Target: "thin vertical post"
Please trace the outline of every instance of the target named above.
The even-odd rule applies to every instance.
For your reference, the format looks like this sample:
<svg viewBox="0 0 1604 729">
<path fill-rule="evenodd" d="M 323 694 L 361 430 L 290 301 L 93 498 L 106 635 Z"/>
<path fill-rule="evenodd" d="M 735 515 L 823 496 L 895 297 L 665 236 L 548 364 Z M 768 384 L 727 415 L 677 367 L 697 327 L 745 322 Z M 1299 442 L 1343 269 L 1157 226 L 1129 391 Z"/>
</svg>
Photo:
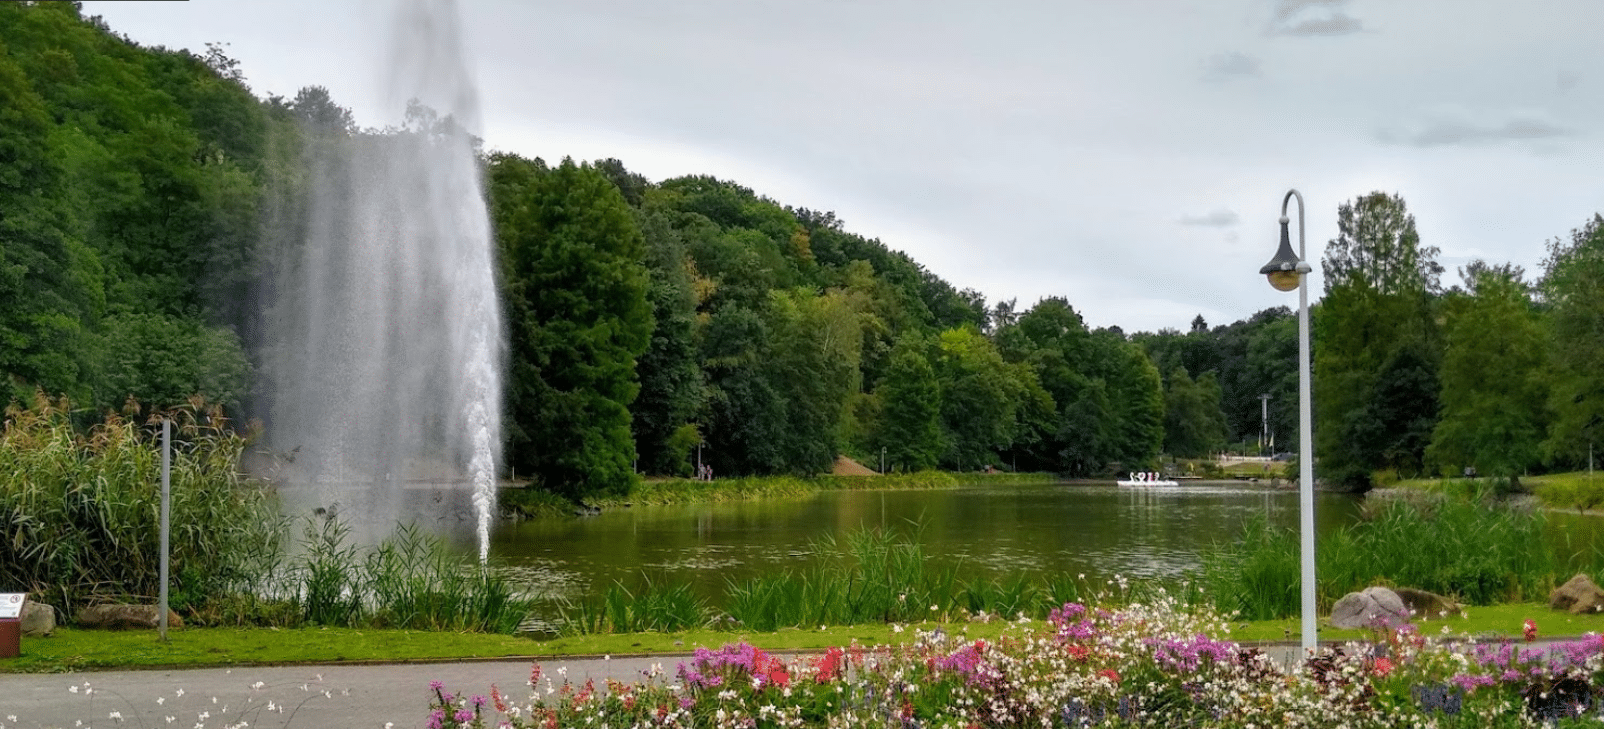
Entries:
<svg viewBox="0 0 1604 729">
<path fill-rule="evenodd" d="M 1308 276 L 1312 269 L 1307 260 L 1304 205 L 1301 194 L 1294 190 L 1289 191 L 1283 202 L 1283 221 L 1286 215 L 1288 203 L 1295 197 L 1298 203 L 1299 241 L 1299 262 L 1297 266 L 1299 277 L 1299 350 L 1298 354 L 1300 403 L 1300 476 L 1301 596 L 1301 643 L 1306 654 L 1317 648 L 1315 551 L 1314 486 L 1312 444 L 1312 416 L 1310 334 L 1308 296 Z"/>
<path fill-rule="evenodd" d="M 171 421 L 164 417 L 162 424 L 161 496 L 160 513 L 160 550 L 158 620 L 160 638 L 163 642 L 167 642 L 169 600 L 170 540 L 170 513 Z"/>
</svg>

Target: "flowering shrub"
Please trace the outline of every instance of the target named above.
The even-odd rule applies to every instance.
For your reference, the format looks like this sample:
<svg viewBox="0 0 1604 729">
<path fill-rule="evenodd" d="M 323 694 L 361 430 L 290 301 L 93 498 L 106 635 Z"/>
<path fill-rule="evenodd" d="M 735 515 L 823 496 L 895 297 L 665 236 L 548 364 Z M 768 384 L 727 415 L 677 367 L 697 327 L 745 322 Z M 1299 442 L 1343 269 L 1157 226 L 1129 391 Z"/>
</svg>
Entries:
<svg viewBox="0 0 1604 729">
<path fill-rule="evenodd" d="M 831 648 L 818 655 L 779 658 L 745 643 L 700 650 L 671 675 L 656 666 L 633 683 L 611 682 L 603 689 L 544 676 L 536 665 L 527 703 L 509 703 L 493 688 L 491 698 L 455 696 L 435 685 L 430 728 L 685 727 L 740 728 L 816 726 L 900 729 L 1004 727 L 1441 727 L 1542 726 L 1579 717 L 1601 719 L 1598 680 L 1604 673 L 1604 637 L 1594 636 L 1555 648 L 1436 642 L 1405 625 L 1379 631 L 1376 640 L 1327 649 L 1295 666 L 1281 666 L 1264 653 L 1215 637 L 1229 634 L 1222 616 L 1182 605 L 1161 593 L 1154 601 L 1111 611 L 1071 603 L 1053 611 L 1045 623 L 1020 620 L 993 643 L 939 630 L 921 632 L 907 645 Z"/>
</svg>

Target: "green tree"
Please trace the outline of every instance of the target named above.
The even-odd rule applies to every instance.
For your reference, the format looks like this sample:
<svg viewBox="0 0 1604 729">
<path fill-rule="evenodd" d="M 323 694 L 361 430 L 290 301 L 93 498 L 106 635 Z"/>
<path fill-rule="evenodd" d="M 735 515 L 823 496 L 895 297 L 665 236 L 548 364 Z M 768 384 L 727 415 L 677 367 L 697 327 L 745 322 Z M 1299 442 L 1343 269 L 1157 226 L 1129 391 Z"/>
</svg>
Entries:
<svg viewBox="0 0 1604 729">
<path fill-rule="evenodd" d="M 1548 461 L 1558 467 L 1572 467 L 1585 464 L 1604 420 L 1604 288 L 1599 285 L 1604 279 L 1604 218 L 1596 214 L 1591 221 L 1571 232 L 1570 238 L 1550 241 L 1539 290 L 1549 310 L 1547 319 L 1552 357 L 1552 393 L 1550 402 L 1553 415 L 1543 447 Z"/>
<path fill-rule="evenodd" d="M 1220 390 L 1213 372 L 1206 373 L 1195 380 L 1181 366 L 1171 370 L 1165 384 L 1164 451 L 1173 456 L 1185 458 L 1202 457 L 1221 448 L 1225 440 L 1225 419 L 1219 405 Z"/>
<path fill-rule="evenodd" d="M 769 359 L 763 364 L 766 375 L 784 405 L 785 436 L 780 442 L 781 470 L 808 476 L 829 471 L 842 447 L 842 429 L 851 397 L 859 390 L 859 354 L 862 340 L 856 313 L 840 291 L 817 295 L 804 289 L 773 292 L 769 309 L 774 336 Z"/>
<path fill-rule="evenodd" d="M 83 394 L 82 340 L 94 295 L 88 287 L 98 276 L 98 258 L 70 236 L 70 222 L 61 198 L 62 170 L 49 154 L 50 118 L 43 100 L 34 92 L 21 68 L 13 62 L 0 43 L 0 376 L 6 377 L 10 396 L 30 400 L 34 386 L 51 393 Z"/>
<path fill-rule="evenodd" d="M 1546 353 L 1543 333 L 1524 282 L 1516 270 L 1472 265 L 1465 278 L 1469 293 L 1450 297 L 1444 336 L 1446 347 L 1441 368 L 1441 418 L 1436 425 L 1426 457 L 1443 473 L 1454 474 L 1464 467 L 1473 467 L 1483 474 L 1516 477 L 1540 462 L 1548 395 L 1544 370 Z"/>
<path fill-rule="evenodd" d="M 494 155 L 489 169 L 501 263 L 511 354 L 508 433 L 511 464 L 545 488 L 575 498 L 596 494 L 624 494 L 633 482 L 634 449 L 628 408 L 638 393 L 634 362 L 648 347 L 652 321 L 646 294 L 649 278 L 642 261 L 645 254 L 643 238 L 626 202 L 607 178 L 595 169 L 566 159 L 554 168 L 510 155 Z"/>
<path fill-rule="evenodd" d="M 695 339 L 697 298 L 680 237 L 660 210 L 637 211 L 646 244 L 649 282 L 647 295 L 652 307 L 654 326 L 649 345 L 636 366 L 642 390 L 631 408 L 641 470 L 648 473 L 690 474 L 689 448 L 702 439 L 694 425 L 706 402 L 706 392 Z"/>
<path fill-rule="evenodd" d="M 883 447 L 889 464 L 910 471 L 934 468 L 945 451 L 942 428 L 942 397 L 937 377 L 926 352 L 928 345 L 916 334 L 909 334 L 900 339 L 892 351 L 886 373 L 876 390 L 881 404 L 879 424 L 872 446 L 876 451 Z"/>
<path fill-rule="evenodd" d="M 1438 336 L 1432 302 L 1442 267 L 1434 260 L 1438 249 L 1420 245 L 1414 222 L 1401 197 L 1376 192 L 1338 206 L 1339 237 L 1331 241 L 1323 261 L 1326 293 L 1315 313 L 1315 430 L 1323 480 L 1360 492 L 1371 487 L 1373 471 L 1386 468 L 1419 473 L 1436 419 Z"/>
<path fill-rule="evenodd" d="M 1013 369 L 1003 359 L 990 340 L 970 326 L 943 331 L 937 342 L 937 358 L 935 367 L 941 394 L 940 402 L 946 451 L 942 459 L 942 466 L 957 470 L 972 470 L 1001 462 L 998 453 L 1011 447 L 1019 431 L 1019 410 L 1025 389 Z"/>
</svg>

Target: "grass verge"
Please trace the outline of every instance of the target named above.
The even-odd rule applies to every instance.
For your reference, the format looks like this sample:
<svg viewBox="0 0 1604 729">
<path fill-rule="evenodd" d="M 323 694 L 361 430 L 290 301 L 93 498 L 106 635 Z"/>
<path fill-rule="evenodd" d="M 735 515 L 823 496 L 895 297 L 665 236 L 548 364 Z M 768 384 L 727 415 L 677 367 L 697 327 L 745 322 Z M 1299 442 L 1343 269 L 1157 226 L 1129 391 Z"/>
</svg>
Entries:
<svg viewBox="0 0 1604 729">
<path fill-rule="evenodd" d="M 700 647 L 714 648 L 742 640 L 770 651 L 807 651 L 851 644 L 892 644 L 909 640 L 913 630 L 940 627 L 976 638 L 996 639 L 1007 623 L 996 621 L 986 623 L 922 623 L 904 626 L 881 624 L 779 630 L 772 632 L 700 630 L 569 636 L 543 641 L 513 636 L 476 633 L 331 628 L 276 629 L 264 628 L 205 628 L 170 631 L 168 643 L 162 643 L 153 632 L 106 632 L 61 628 L 52 637 L 22 639 L 22 656 L 0 660 L 0 673 L 43 673 L 92 670 L 286 664 L 338 664 L 495 659 L 545 659 L 589 655 L 686 654 Z M 1464 614 L 1416 623 L 1422 633 L 1473 637 L 1482 641 L 1519 640 L 1525 619 L 1536 620 L 1541 637 L 1567 637 L 1604 632 L 1604 614 L 1576 615 L 1557 613 L 1540 604 L 1507 604 L 1467 608 Z M 1300 627 L 1297 619 L 1234 622 L 1230 639 L 1245 643 L 1295 641 Z M 1365 631 L 1321 627 L 1320 640 L 1347 641 L 1367 638 Z"/>
</svg>

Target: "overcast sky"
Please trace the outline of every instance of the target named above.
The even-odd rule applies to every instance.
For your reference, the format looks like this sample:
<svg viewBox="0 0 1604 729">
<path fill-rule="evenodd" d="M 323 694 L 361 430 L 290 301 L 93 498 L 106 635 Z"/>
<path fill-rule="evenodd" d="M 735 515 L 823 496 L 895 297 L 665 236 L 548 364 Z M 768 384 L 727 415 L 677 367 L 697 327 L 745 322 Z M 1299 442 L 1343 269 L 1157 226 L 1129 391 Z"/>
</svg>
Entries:
<svg viewBox="0 0 1604 729">
<path fill-rule="evenodd" d="M 1064 296 L 1094 326 L 1119 325 L 1127 331 L 1185 328 L 1196 314 L 1219 326 L 1275 305 L 1296 306 L 1296 295 L 1275 293 L 1256 272 L 1274 253 L 1282 197 L 1292 187 L 1305 195 L 1311 259 L 1336 235 L 1336 206 L 1372 190 L 1400 193 L 1415 216 L 1423 243 L 1441 247 L 1446 285 L 1459 281 L 1455 269 L 1474 258 L 1520 264 L 1535 278 L 1546 243 L 1604 211 L 1604 2 L 1597 0 L 985 0 L 459 0 L 467 70 L 476 81 L 486 148 L 555 160 L 615 157 L 652 180 L 697 173 L 733 180 L 785 205 L 835 211 L 849 230 L 904 251 L 955 286 L 1028 307 L 1044 296 Z M 140 43 L 204 52 L 206 42 L 226 43 L 256 94 L 292 96 L 303 86 L 322 85 L 366 127 L 395 123 L 401 114 L 385 89 L 396 11 L 392 0 L 195 0 L 188 2 L 84 2 L 85 10 Z"/>
</svg>

